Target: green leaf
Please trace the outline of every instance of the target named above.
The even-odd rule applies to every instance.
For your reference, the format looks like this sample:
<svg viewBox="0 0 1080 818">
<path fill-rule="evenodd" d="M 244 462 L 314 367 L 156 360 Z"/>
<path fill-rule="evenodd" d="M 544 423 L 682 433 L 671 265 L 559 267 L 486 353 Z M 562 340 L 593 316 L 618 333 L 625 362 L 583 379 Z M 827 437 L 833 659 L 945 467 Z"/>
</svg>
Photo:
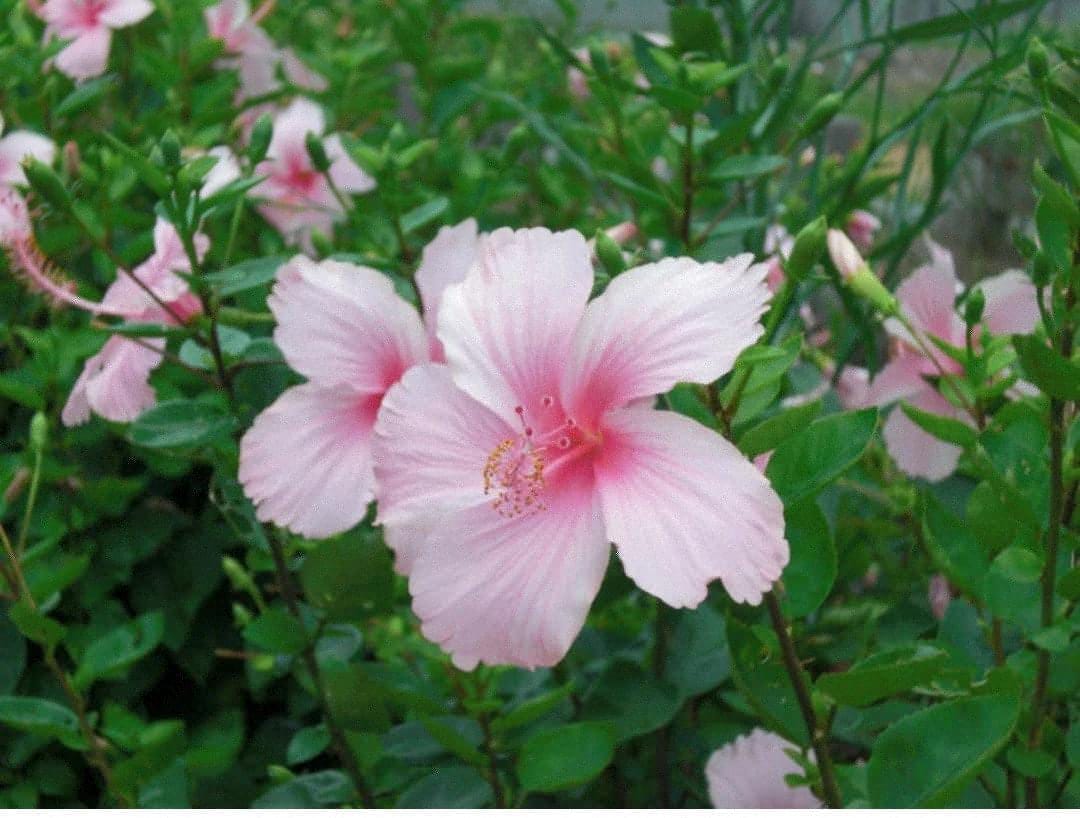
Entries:
<svg viewBox="0 0 1080 818">
<path fill-rule="evenodd" d="M 240 709 L 228 709 L 216 713 L 193 730 L 188 748 L 183 759 L 187 770 L 192 776 L 211 777 L 226 774 L 234 764 L 244 745 L 245 732 L 244 715 Z"/>
<path fill-rule="evenodd" d="M 959 420 L 922 410 L 906 402 L 901 402 L 901 408 L 905 415 L 918 426 L 932 436 L 945 442 L 967 449 L 975 445 L 978 439 L 976 430 Z"/>
<path fill-rule="evenodd" d="M 78 85 L 52 108 L 52 113 L 58 117 L 66 117 L 84 110 L 97 102 L 116 85 L 116 77 L 112 75 L 106 75 Z"/>
<path fill-rule="evenodd" d="M 737 155 L 726 158 L 711 170 L 708 175 L 711 180 L 719 182 L 753 178 L 770 174 L 786 166 L 787 161 L 783 156 L 773 155 Z"/>
<path fill-rule="evenodd" d="M 811 401 L 788 409 L 761 422 L 752 429 L 745 431 L 739 441 L 739 446 L 746 457 L 753 457 L 770 452 L 798 431 L 807 427 L 814 418 L 821 414 L 821 401 Z"/>
<path fill-rule="evenodd" d="M 1033 336 L 1014 336 L 1013 341 L 1025 373 L 1031 381 L 1049 396 L 1065 400 L 1080 400 L 1080 365 L 1064 358 L 1044 342 Z"/>
<path fill-rule="evenodd" d="M 582 785 L 599 775 L 613 759 L 615 746 L 614 732 L 610 725 L 602 723 L 579 722 L 536 734 L 525 743 L 517 760 L 516 771 L 523 790 L 535 792 L 554 792 Z"/>
<path fill-rule="evenodd" d="M 788 506 L 818 492 L 841 474 L 862 456 L 876 429 L 878 417 L 876 408 L 831 415 L 813 422 L 799 433 L 790 437 L 778 446 L 770 460 L 766 472 L 773 486 Z"/>
<path fill-rule="evenodd" d="M 682 52 L 698 51 L 703 52 L 712 52 L 719 46 L 721 37 L 719 26 L 712 12 L 706 9 L 685 5 L 680 5 L 672 8 L 669 19 L 672 36 L 676 49 Z"/>
<path fill-rule="evenodd" d="M 150 448 L 185 448 L 202 446 L 230 433 L 236 425 L 236 419 L 220 407 L 195 400 L 178 399 L 161 403 L 145 412 L 128 428 L 127 437 L 133 444 Z"/>
<path fill-rule="evenodd" d="M 255 800 L 251 806 L 255 809 L 311 809 L 341 805 L 352 800 L 355 796 L 355 791 L 348 777 L 341 770 L 326 770 L 320 772 L 299 776 L 285 783 L 272 788 Z"/>
<path fill-rule="evenodd" d="M 766 645 L 750 627 L 729 616 L 727 623 L 727 631 L 732 661 L 733 676 L 738 690 L 767 728 L 784 736 L 801 746 L 809 744 L 806 728 L 789 675 L 779 660 L 778 649 L 774 645 Z"/>
<path fill-rule="evenodd" d="M 936 17 L 890 30 L 886 33 L 869 38 L 858 44 L 858 48 L 876 42 L 889 41 L 893 46 L 905 43 L 926 40 L 937 40 L 998 23 L 1034 7 L 1040 0 L 1015 0 L 1011 2 L 994 3 Z"/>
<path fill-rule="evenodd" d="M 450 202 L 446 196 L 440 196 L 432 199 L 404 214 L 401 218 L 401 227 L 404 234 L 408 235 L 437 219 L 449 208 Z"/>
<path fill-rule="evenodd" d="M 212 288 L 222 296 L 229 296 L 270 283 L 275 280 L 278 269 L 289 260 L 284 256 L 270 256 L 246 260 L 204 277 Z"/>
<path fill-rule="evenodd" d="M 838 559 L 831 532 L 827 521 L 813 498 L 808 498 L 785 507 L 786 536 L 790 547 L 790 561 L 783 571 L 782 580 L 785 591 L 784 606 L 789 616 L 797 618 L 807 615 L 818 609 L 828 596 L 836 579 L 838 568 Z"/>
<path fill-rule="evenodd" d="M 666 394 L 665 399 L 671 409 L 715 430 L 718 426 L 716 418 L 711 412 L 699 392 L 700 387 L 692 384 L 678 384 Z"/>
<path fill-rule="evenodd" d="M 6 695 L 12 693 L 17 687 L 26 667 L 27 653 L 27 647 L 26 640 L 13 621 L 7 618 L 0 617 L 0 695 Z"/>
<path fill-rule="evenodd" d="M 47 699 L 18 696 L 0 696 L 0 723 L 29 734 L 42 737 L 59 739 L 69 746 L 80 746 L 82 741 L 76 715 L 69 708 Z"/>
<path fill-rule="evenodd" d="M 421 809 L 425 808 L 448 809 L 477 809 L 490 805 L 493 800 L 493 793 L 489 782 L 475 770 L 469 767 L 455 766 L 434 769 L 427 775 L 411 785 L 400 795 L 395 806 L 398 809 Z"/>
<path fill-rule="evenodd" d="M 657 679 L 643 670 L 639 664 L 617 661 L 610 665 L 595 683 L 583 704 L 582 718 L 595 722 L 610 721 L 614 728 L 616 742 L 622 743 L 640 735 L 652 732 L 669 722 L 676 715 L 681 701 L 673 685 Z"/>
<path fill-rule="evenodd" d="M 946 652 L 936 647 L 920 645 L 890 649 L 857 663 L 847 671 L 836 673 L 826 673 L 817 680 L 817 689 L 840 704 L 856 707 L 862 707 L 930 682 L 947 663 L 948 657 Z"/>
<path fill-rule="evenodd" d="M 504 715 L 496 718 L 492 721 L 492 729 L 497 732 L 504 732 L 530 723 L 544 716 L 568 698 L 571 692 L 571 687 L 567 685 L 547 691 L 521 703 Z"/>
<path fill-rule="evenodd" d="M 601 176 L 606 179 L 641 203 L 647 203 L 660 210 L 665 211 L 670 210 L 670 203 L 662 194 L 653 189 L 625 176 L 609 171 L 602 171 Z"/>
<path fill-rule="evenodd" d="M 479 751 L 474 743 L 463 732 L 459 732 L 454 723 L 428 717 L 420 714 L 419 719 L 427 731 L 441 746 L 467 763 L 478 766 L 486 763 L 486 757 Z"/>
<path fill-rule="evenodd" d="M 374 663 L 357 663 L 346 665 L 331 662 L 322 667 L 328 704 L 331 714 L 344 729 L 360 731 L 383 732 L 389 728 L 390 722 L 385 699 L 391 694 L 399 694 L 398 689 L 386 692 L 375 673 L 384 667 Z"/>
<path fill-rule="evenodd" d="M 922 522 L 927 547 L 937 566 L 951 582 L 970 594 L 978 593 L 989 567 L 989 562 L 980 543 L 961 519 L 950 512 L 932 495 L 923 495 Z"/>
<path fill-rule="evenodd" d="M 9 609 L 8 613 L 11 621 L 22 635 L 34 642 L 50 648 L 55 647 L 64 637 L 66 630 L 63 625 L 41 613 L 37 608 L 33 608 L 24 602 L 17 602 Z"/>
<path fill-rule="evenodd" d="M 1012 547 L 1004 550 L 992 562 L 983 583 L 983 595 L 987 608 L 996 616 L 1018 625 L 1031 632 L 1037 628 L 1040 620 L 1040 588 L 1039 584 L 1043 563 L 1042 557 L 1023 547 Z"/>
<path fill-rule="evenodd" d="M 944 806 L 962 790 L 1009 740 L 1019 718 L 1020 702 L 1015 691 L 998 694 L 958 699 L 924 709 L 890 726 L 875 741 L 868 766 L 868 788 L 871 805 L 876 808 L 901 808 Z"/>
<path fill-rule="evenodd" d="M 300 574 L 307 600 L 326 611 L 328 621 L 334 622 L 362 620 L 390 610 L 393 602 L 394 576 L 390 552 L 376 535 L 360 534 L 324 542 L 306 555 Z"/>
<path fill-rule="evenodd" d="M 114 629 L 90 644 L 84 653 L 73 678 L 73 683 L 77 688 L 84 689 L 95 680 L 103 678 L 117 678 L 129 667 L 147 655 L 159 645 L 164 633 L 164 617 L 160 611 L 155 611 L 139 617 L 131 622 Z"/>
<path fill-rule="evenodd" d="M 323 723 L 313 726 L 302 728 L 291 739 L 286 749 L 286 763 L 290 765 L 298 765 L 308 762 L 324 752 L 330 745 L 331 738 L 329 730 Z"/>
<path fill-rule="evenodd" d="M 298 654 L 307 645 L 308 637 L 301 622 L 282 608 L 273 608 L 266 611 L 247 625 L 243 631 L 244 639 L 257 648 L 274 654 L 293 655 Z"/>
<path fill-rule="evenodd" d="M 696 609 L 680 611 L 668 645 L 667 659 L 664 664 L 664 680 L 675 686 L 681 700 L 702 694 L 717 687 L 731 675 L 731 659 L 727 642 L 725 619 L 708 604 L 701 604 Z"/>
<path fill-rule="evenodd" d="M 1012 746 L 1006 753 L 1007 762 L 1012 768 L 1025 777 L 1034 778 L 1039 778 L 1047 775 L 1055 769 L 1055 758 L 1045 751 L 1018 746 Z"/>
<path fill-rule="evenodd" d="M 133 168 L 145 185 L 160 197 L 164 197 L 170 192 L 172 184 L 168 176 L 161 170 L 148 158 L 139 151 L 129 146 L 114 136 L 107 130 L 101 132 L 101 136 L 115 149 L 121 154 L 126 162 Z"/>
</svg>

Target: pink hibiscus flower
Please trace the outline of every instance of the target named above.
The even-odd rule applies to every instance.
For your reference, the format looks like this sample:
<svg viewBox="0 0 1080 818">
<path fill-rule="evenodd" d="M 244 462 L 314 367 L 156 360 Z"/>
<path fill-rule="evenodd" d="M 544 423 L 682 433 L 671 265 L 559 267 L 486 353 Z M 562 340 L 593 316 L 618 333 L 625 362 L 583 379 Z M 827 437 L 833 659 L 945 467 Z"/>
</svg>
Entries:
<svg viewBox="0 0 1080 818">
<path fill-rule="evenodd" d="M 379 516 L 400 570 L 409 576 L 413 605 L 425 635 L 450 653 L 455 664 L 468 670 L 479 661 L 535 667 L 559 662 L 579 631 L 606 570 L 613 541 L 629 578 L 671 606 L 696 606 L 705 598 L 708 582 L 719 577 L 735 601 L 758 603 L 788 560 L 781 503 L 763 476 L 727 440 L 682 415 L 652 409 L 653 398 L 682 381 L 708 383 L 728 372 L 739 352 L 761 336 L 760 318 L 770 294 L 762 282 L 767 269 L 744 254 L 718 265 L 680 257 L 638 267 L 615 278 L 602 296 L 587 305 L 593 279 L 587 243 L 576 230 L 556 234 L 540 228 L 516 231 L 502 229 L 481 240 L 477 258 L 463 282 L 446 289 L 437 322 L 449 365 L 416 365 L 386 396 L 376 425 L 374 450 Z"/>
<path fill-rule="evenodd" d="M 919 344 L 898 319 L 890 318 L 884 326 L 894 340 L 894 352 L 890 361 L 872 380 L 865 396 L 865 404 L 882 406 L 903 400 L 922 410 L 969 422 L 968 414 L 950 402 L 933 383 L 943 372 L 953 375 L 963 372 L 961 365 L 935 347 L 929 337 L 933 336 L 959 348 L 965 346 L 965 324 L 952 305 L 961 286 L 956 274 L 951 253 L 928 239 L 931 262 L 918 269 L 901 284 L 896 293 L 902 312 L 920 338 Z M 891 412 L 883 430 L 886 447 L 900 469 L 908 475 L 934 481 L 942 480 L 955 470 L 962 449 L 932 437 L 898 409 Z M 1034 285 L 1022 271 L 1012 270 L 978 283 L 987 301 L 982 321 L 991 334 L 1030 333 L 1040 321 Z M 925 350 L 932 350 L 934 357 L 928 357 Z"/>
<path fill-rule="evenodd" d="M 314 262 L 300 255 L 279 270 L 269 305 L 277 320 L 274 338 L 291 367 L 309 381 L 288 389 L 258 417 L 241 441 L 239 477 L 247 495 L 254 501 L 259 520 L 271 521 L 306 537 L 327 537 L 355 526 L 364 516 L 375 491 L 370 439 L 384 394 L 413 365 L 442 357 L 441 347 L 434 338 L 434 320 L 444 288 L 463 279 L 476 251 L 477 227 L 472 219 L 451 228 L 443 228 L 424 252 L 416 278 L 430 335 L 413 307 L 396 293 L 388 277 L 372 269 L 333 261 Z"/>
<path fill-rule="evenodd" d="M 788 753 L 798 753 L 798 748 L 778 735 L 756 727 L 752 732 L 715 751 L 707 761 L 705 773 L 710 799 L 717 809 L 815 809 L 823 806 L 808 786 L 789 786 L 784 778 L 789 775 L 803 775 L 804 771 Z"/>
<path fill-rule="evenodd" d="M 60 71 L 75 80 L 80 81 L 101 75 L 106 68 L 113 30 L 135 25 L 153 12 L 154 8 L 150 0 L 46 0 L 37 13 L 46 22 L 45 41 L 55 38 L 71 41 L 56 57 L 55 64 Z"/>
<path fill-rule="evenodd" d="M 86 422 L 93 413 L 113 422 L 131 422 L 156 402 L 156 395 L 149 383 L 149 375 L 162 361 L 166 340 L 162 338 L 131 339 L 114 334 L 98 353 L 86 361 L 60 416 L 65 425 L 72 426 Z M 159 217 L 154 230 L 155 252 L 129 275 L 120 274 L 106 292 L 97 312 L 123 317 L 131 321 L 175 325 L 186 321 L 201 311 L 201 304 L 177 272 L 190 272 L 190 263 L 175 228 Z M 208 239 L 200 234 L 196 236 L 196 250 L 201 256 L 208 247 Z M 153 292 L 157 299 L 152 298 L 144 287 Z"/>
<path fill-rule="evenodd" d="M 867 252 L 870 248 L 877 232 L 881 227 L 881 221 L 871 213 L 865 210 L 856 210 L 851 212 L 845 226 L 845 232 L 860 251 Z"/>
<path fill-rule="evenodd" d="M 298 87 L 317 92 L 325 90 L 328 84 L 325 78 L 310 69 L 288 48 L 280 49 L 258 23 L 272 11 L 275 0 L 267 0 L 252 14 L 247 0 L 222 0 L 204 11 L 204 18 L 210 37 L 221 41 L 229 57 L 216 64 L 220 68 L 237 70 L 240 82 L 237 102 L 267 95 L 280 89 L 281 85 L 277 77 L 277 69 L 281 68 L 289 82 Z"/>
<path fill-rule="evenodd" d="M 310 236 L 315 229 L 329 235 L 334 223 L 344 218 L 344 211 L 323 174 L 314 168 L 306 147 L 306 137 L 309 132 L 321 137 L 325 130 L 324 114 L 319 106 L 307 99 L 297 99 L 277 115 L 267 157 L 256 169 L 256 174 L 267 178 L 252 191 L 253 196 L 263 200 L 260 210 L 264 217 L 288 239 L 310 249 Z M 343 194 L 358 194 L 367 192 L 375 188 L 375 181 L 348 156 L 338 135 L 334 133 L 322 141 L 331 164 L 328 175 Z"/>
</svg>

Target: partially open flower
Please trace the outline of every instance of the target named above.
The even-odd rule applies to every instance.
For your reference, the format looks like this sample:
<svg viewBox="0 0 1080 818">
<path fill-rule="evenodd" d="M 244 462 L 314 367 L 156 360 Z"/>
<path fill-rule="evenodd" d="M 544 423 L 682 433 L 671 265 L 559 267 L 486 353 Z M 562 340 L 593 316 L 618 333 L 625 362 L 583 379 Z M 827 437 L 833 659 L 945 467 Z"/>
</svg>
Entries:
<svg viewBox="0 0 1080 818">
<path fill-rule="evenodd" d="M 791 786 L 786 782 L 786 775 L 804 775 L 803 770 L 788 753 L 798 753 L 797 747 L 776 734 L 755 727 L 752 732 L 715 751 L 708 760 L 705 770 L 706 783 L 713 806 L 720 809 L 809 809 L 819 808 L 823 805 L 806 785 Z"/>
<path fill-rule="evenodd" d="M 46 23 L 45 41 L 55 38 L 70 41 L 55 59 L 55 65 L 61 72 L 78 81 L 96 77 L 104 72 L 107 64 L 113 30 L 134 25 L 153 13 L 154 7 L 150 0 L 47 0 L 37 13 Z"/>
</svg>

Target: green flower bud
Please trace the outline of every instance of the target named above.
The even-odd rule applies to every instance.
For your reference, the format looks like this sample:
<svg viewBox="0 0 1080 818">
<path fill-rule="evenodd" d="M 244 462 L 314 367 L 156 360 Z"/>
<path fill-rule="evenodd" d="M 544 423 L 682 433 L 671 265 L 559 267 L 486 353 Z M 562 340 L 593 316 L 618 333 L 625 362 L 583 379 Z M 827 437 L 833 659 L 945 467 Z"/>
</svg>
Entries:
<svg viewBox="0 0 1080 818">
<path fill-rule="evenodd" d="M 44 200 L 58 210 L 69 211 L 72 203 L 72 199 L 63 182 L 51 167 L 35 159 L 29 159 L 23 166 L 27 178 L 32 189 Z"/>
<path fill-rule="evenodd" d="M 257 120 L 252 130 L 247 152 L 247 157 L 252 164 L 257 164 L 265 158 L 273 135 L 273 121 L 269 114 L 263 114 Z"/>
<path fill-rule="evenodd" d="M 798 281 L 804 278 L 820 257 L 826 246 L 827 221 L 822 215 L 802 228 L 797 235 L 791 253 L 783 264 L 784 274 L 793 281 Z"/>
<path fill-rule="evenodd" d="M 1038 83 L 1044 81 L 1048 75 L 1049 71 L 1049 59 L 1047 50 L 1044 44 L 1037 37 L 1032 39 L 1028 47 L 1026 58 L 1028 71 L 1033 80 Z"/>
<path fill-rule="evenodd" d="M 626 266 L 619 246 L 616 241 L 603 230 L 598 230 L 594 238 L 596 255 L 608 274 L 613 277 L 624 271 Z"/>
<path fill-rule="evenodd" d="M 976 325 L 981 321 L 985 307 L 986 299 L 984 294 L 981 288 L 975 288 L 968 295 L 964 303 L 964 314 L 965 322 L 970 326 Z"/>
<path fill-rule="evenodd" d="M 43 451 L 47 443 L 48 431 L 48 420 L 44 413 L 39 411 L 34 414 L 30 426 L 30 443 L 32 448 L 35 452 L 39 452 Z"/>
<path fill-rule="evenodd" d="M 173 130 L 169 128 L 166 132 L 159 143 L 163 159 L 167 167 L 171 169 L 177 168 L 181 163 L 181 147 L 179 139 Z"/>
<path fill-rule="evenodd" d="M 804 139 L 816 133 L 828 124 L 843 106 L 844 100 L 843 94 L 836 92 L 825 95 L 811 109 L 797 132 L 796 139 Z"/>
</svg>

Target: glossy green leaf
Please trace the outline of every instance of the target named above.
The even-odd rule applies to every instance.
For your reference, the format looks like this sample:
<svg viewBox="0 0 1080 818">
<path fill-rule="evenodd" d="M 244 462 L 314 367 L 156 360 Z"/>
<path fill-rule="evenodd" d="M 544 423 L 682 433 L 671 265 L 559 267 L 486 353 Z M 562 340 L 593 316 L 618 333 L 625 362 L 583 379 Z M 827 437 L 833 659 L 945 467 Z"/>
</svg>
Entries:
<svg viewBox="0 0 1080 818">
<path fill-rule="evenodd" d="M 926 645 L 918 645 L 911 647 L 902 647 L 884 651 L 857 663 L 851 669 L 841 672 L 823 674 L 817 681 L 817 689 L 840 704 L 862 707 L 931 682 L 947 662 L 949 657 L 941 649 Z"/>
<path fill-rule="evenodd" d="M 393 600 L 394 580 L 391 554 L 378 537 L 370 534 L 357 534 L 323 542 L 307 554 L 301 570 L 301 579 L 308 602 L 324 610 L 330 622 L 362 620 L 389 610 Z"/>
<path fill-rule="evenodd" d="M 860 458 L 871 440 L 877 425 L 878 413 L 875 408 L 832 415 L 817 420 L 779 445 L 770 460 L 766 472 L 772 484 L 788 506 L 818 492 Z"/>
<path fill-rule="evenodd" d="M 178 399 L 162 403 L 144 412 L 128 429 L 128 438 L 133 444 L 150 448 L 189 448 L 202 446 L 230 433 L 236 425 L 236 419 L 220 407 L 200 401 Z"/>
<path fill-rule="evenodd" d="M 19 696 L 0 696 L 0 722 L 16 730 L 44 738 L 57 738 L 72 746 L 78 746 L 81 741 L 77 717 L 69 708 L 47 699 Z"/>
<path fill-rule="evenodd" d="M 901 409 L 908 418 L 923 430 L 932 436 L 945 442 L 965 448 L 973 446 L 977 440 L 977 432 L 971 426 L 957 419 L 925 411 L 906 402 L 901 402 Z"/>
<path fill-rule="evenodd" d="M 89 645 L 83 655 L 72 680 L 76 687 L 84 688 L 97 679 L 106 678 L 115 678 L 136 662 L 146 656 L 160 644 L 164 633 L 164 617 L 159 610 L 144 615 L 131 622 L 112 630 Z"/>
<path fill-rule="evenodd" d="M 797 503 L 787 505 L 784 512 L 786 537 L 790 547 L 790 558 L 781 578 L 785 592 L 783 601 L 786 612 L 792 617 L 803 617 L 813 612 L 824 602 L 832 588 L 837 576 L 838 564 L 836 550 L 828 523 L 814 499 L 809 498 Z"/>
<path fill-rule="evenodd" d="M 599 775 L 613 759 L 615 746 L 615 735 L 611 726 L 605 723 L 579 722 L 536 734 L 525 743 L 517 759 L 516 768 L 518 778 L 523 789 L 534 792 L 554 792 L 582 785 Z"/>
<path fill-rule="evenodd" d="M 436 768 L 402 792 L 395 806 L 399 809 L 421 809 L 425 808 L 448 809 L 478 809 L 490 805 L 493 800 L 493 793 L 489 782 L 473 768 L 458 766 Z"/>
<path fill-rule="evenodd" d="M 1033 336 L 1014 336 L 1013 342 L 1027 378 L 1049 396 L 1065 400 L 1080 400 L 1080 365 L 1064 358 L 1043 341 Z"/>
<path fill-rule="evenodd" d="M 963 698 L 926 708 L 890 726 L 875 741 L 868 766 L 868 787 L 871 805 L 876 808 L 904 808 L 940 806 L 949 804 L 1009 740 L 1019 718 L 1020 702 L 1015 692 L 1003 692 L 998 694 Z"/>
<path fill-rule="evenodd" d="M 281 608 L 273 608 L 265 612 L 248 624 L 243 631 L 244 638 L 256 648 L 272 653 L 288 655 L 294 655 L 303 650 L 308 641 L 307 633 L 299 620 Z"/>
</svg>

